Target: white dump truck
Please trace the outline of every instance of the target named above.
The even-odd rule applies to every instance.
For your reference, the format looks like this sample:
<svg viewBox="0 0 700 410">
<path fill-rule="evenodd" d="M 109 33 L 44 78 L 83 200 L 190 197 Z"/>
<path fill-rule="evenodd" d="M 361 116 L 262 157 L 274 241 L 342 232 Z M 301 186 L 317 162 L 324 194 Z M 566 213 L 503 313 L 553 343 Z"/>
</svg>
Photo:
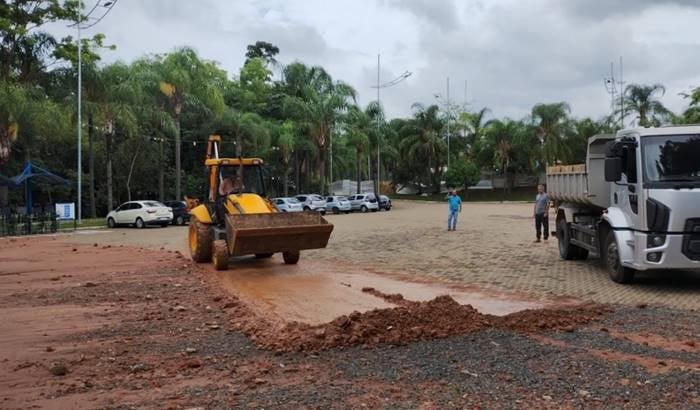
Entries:
<svg viewBox="0 0 700 410">
<path fill-rule="evenodd" d="M 673 269 L 700 270 L 700 126 L 681 127 L 641 128 L 620 131 L 615 135 L 598 135 L 589 139 L 586 164 L 553 166 L 547 168 L 547 189 L 557 211 L 556 232 L 561 258 L 569 260 L 598 256 L 612 280 L 619 283 L 632 282 L 636 271 Z"/>
</svg>

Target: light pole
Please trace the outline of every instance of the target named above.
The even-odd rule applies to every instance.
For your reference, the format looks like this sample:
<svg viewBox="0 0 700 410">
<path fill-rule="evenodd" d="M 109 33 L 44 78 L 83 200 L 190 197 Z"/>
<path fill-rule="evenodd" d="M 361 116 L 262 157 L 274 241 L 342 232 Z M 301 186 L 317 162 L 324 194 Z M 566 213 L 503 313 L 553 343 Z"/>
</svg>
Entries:
<svg viewBox="0 0 700 410">
<path fill-rule="evenodd" d="M 406 71 L 393 80 L 383 84 L 380 81 L 380 53 L 377 56 L 377 85 L 372 87 L 377 89 L 377 104 L 379 109 L 381 107 L 380 96 L 380 89 L 392 87 L 402 82 L 407 78 L 411 76 L 413 72 Z M 377 176 L 375 184 L 375 195 L 379 200 L 380 180 L 381 182 L 380 173 L 381 166 L 380 153 L 380 122 L 381 118 L 378 114 L 377 117 Z M 369 163 L 368 165 L 368 173 L 369 171 Z"/>
<path fill-rule="evenodd" d="M 449 77 L 447 77 L 446 84 L 446 92 L 447 100 L 445 104 L 446 110 L 445 108 L 447 120 L 446 125 L 447 149 L 447 167 L 449 170 L 450 164 L 450 121 L 451 117 L 450 96 L 450 92 Z M 435 95 L 435 99 L 441 104 L 443 104 L 442 98 L 439 93 Z"/>
<path fill-rule="evenodd" d="M 76 23 L 72 24 L 67 27 L 77 27 L 78 76 L 77 93 L 78 104 L 77 111 L 77 136 L 78 140 L 77 149 L 77 217 L 78 224 L 82 222 L 82 118 L 81 114 L 82 80 L 82 48 L 81 33 L 82 29 L 86 29 L 92 27 L 104 18 L 116 4 L 118 0 L 108 1 L 103 4 L 98 0 L 87 15 L 82 16 L 83 3 L 82 0 L 78 0 L 78 15 Z M 100 6 L 107 9 L 99 18 L 91 18 L 92 13 Z M 90 22 L 83 27 L 83 21 Z"/>
</svg>

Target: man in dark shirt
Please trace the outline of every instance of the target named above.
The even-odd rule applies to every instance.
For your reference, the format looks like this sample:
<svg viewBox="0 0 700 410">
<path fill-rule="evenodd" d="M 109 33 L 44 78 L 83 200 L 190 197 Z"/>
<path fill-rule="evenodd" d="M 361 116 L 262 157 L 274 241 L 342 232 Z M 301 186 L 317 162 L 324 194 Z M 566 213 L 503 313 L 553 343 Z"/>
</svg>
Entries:
<svg viewBox="0 0 700 410">
<path fill-rule="evenodd" d="M 537 185 L 538 192 L 536 196 L 533 215 L 535 219 L 536 234 L 536 238 L 535 242 L 540 242 L 541 236 L 546 241 L 548 240 L 549 232 L 548 224 L 549 202 L 548 194 L 544 190 L 544 185 Z"/>
</svg>

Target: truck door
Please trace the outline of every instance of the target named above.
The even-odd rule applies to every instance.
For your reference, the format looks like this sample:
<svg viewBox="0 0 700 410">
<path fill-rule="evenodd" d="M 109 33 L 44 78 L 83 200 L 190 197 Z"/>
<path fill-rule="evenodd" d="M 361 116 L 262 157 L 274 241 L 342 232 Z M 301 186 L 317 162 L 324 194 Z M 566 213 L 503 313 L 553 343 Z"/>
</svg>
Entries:
<svg viewBox="0 0 700 410">
<path fill-rule="evenodd" d="M 619 183 L 613 185 L 612 203 L 621 209 L 628 219 L 629 227 L 633 229 L 641 229 L 643 226 L 640 211 L 642 194 L 641 190 L 639 164 L 640 162 L 639 157 L 640 153 L 639 146 L 635 141 L 624 145 L 622 152 L 622 178 Z"/>
</svg>

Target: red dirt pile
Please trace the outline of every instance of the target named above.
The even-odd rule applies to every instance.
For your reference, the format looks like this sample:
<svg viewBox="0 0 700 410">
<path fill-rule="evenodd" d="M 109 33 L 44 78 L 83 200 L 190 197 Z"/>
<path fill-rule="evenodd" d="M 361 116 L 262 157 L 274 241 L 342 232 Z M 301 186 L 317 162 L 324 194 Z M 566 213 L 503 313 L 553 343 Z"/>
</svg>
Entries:
<svg viewBox="0 0 700 410">
<path fill-rule="evenodd" d="M 501 317 L 482 314 L 469 305 L 461 305 L 449 296 L 441 296 L 426 302 L 414 302 L 406 300 L 400 295 L 387 295 L 368 287 L 364 291 L 398 304 L 395 308 L 377 309 L 362 313 L 357 312 L 341 316 L 326 324 L 314 326 L 296 322 L 286 324 L 281 328 L 251 314 L 243 304 L 235 303 L 236 316 L 242 319 L 235 323 L 236 328 L 240 329 L 262 348 L 278 351 L 316 351 L 342 346 L 372 346 L 382 344 L 402 345 L 414 341 L 442 338 L 471 332 L 490 327 L 494 327 L 523 332 L 536 332 L 546 330 L 559 330 L 572 331 L 577 326 L 599 319 L 608 311 L 605 307 L 589 305 L 551 309 L 528 310 Z"/>
</svg>

